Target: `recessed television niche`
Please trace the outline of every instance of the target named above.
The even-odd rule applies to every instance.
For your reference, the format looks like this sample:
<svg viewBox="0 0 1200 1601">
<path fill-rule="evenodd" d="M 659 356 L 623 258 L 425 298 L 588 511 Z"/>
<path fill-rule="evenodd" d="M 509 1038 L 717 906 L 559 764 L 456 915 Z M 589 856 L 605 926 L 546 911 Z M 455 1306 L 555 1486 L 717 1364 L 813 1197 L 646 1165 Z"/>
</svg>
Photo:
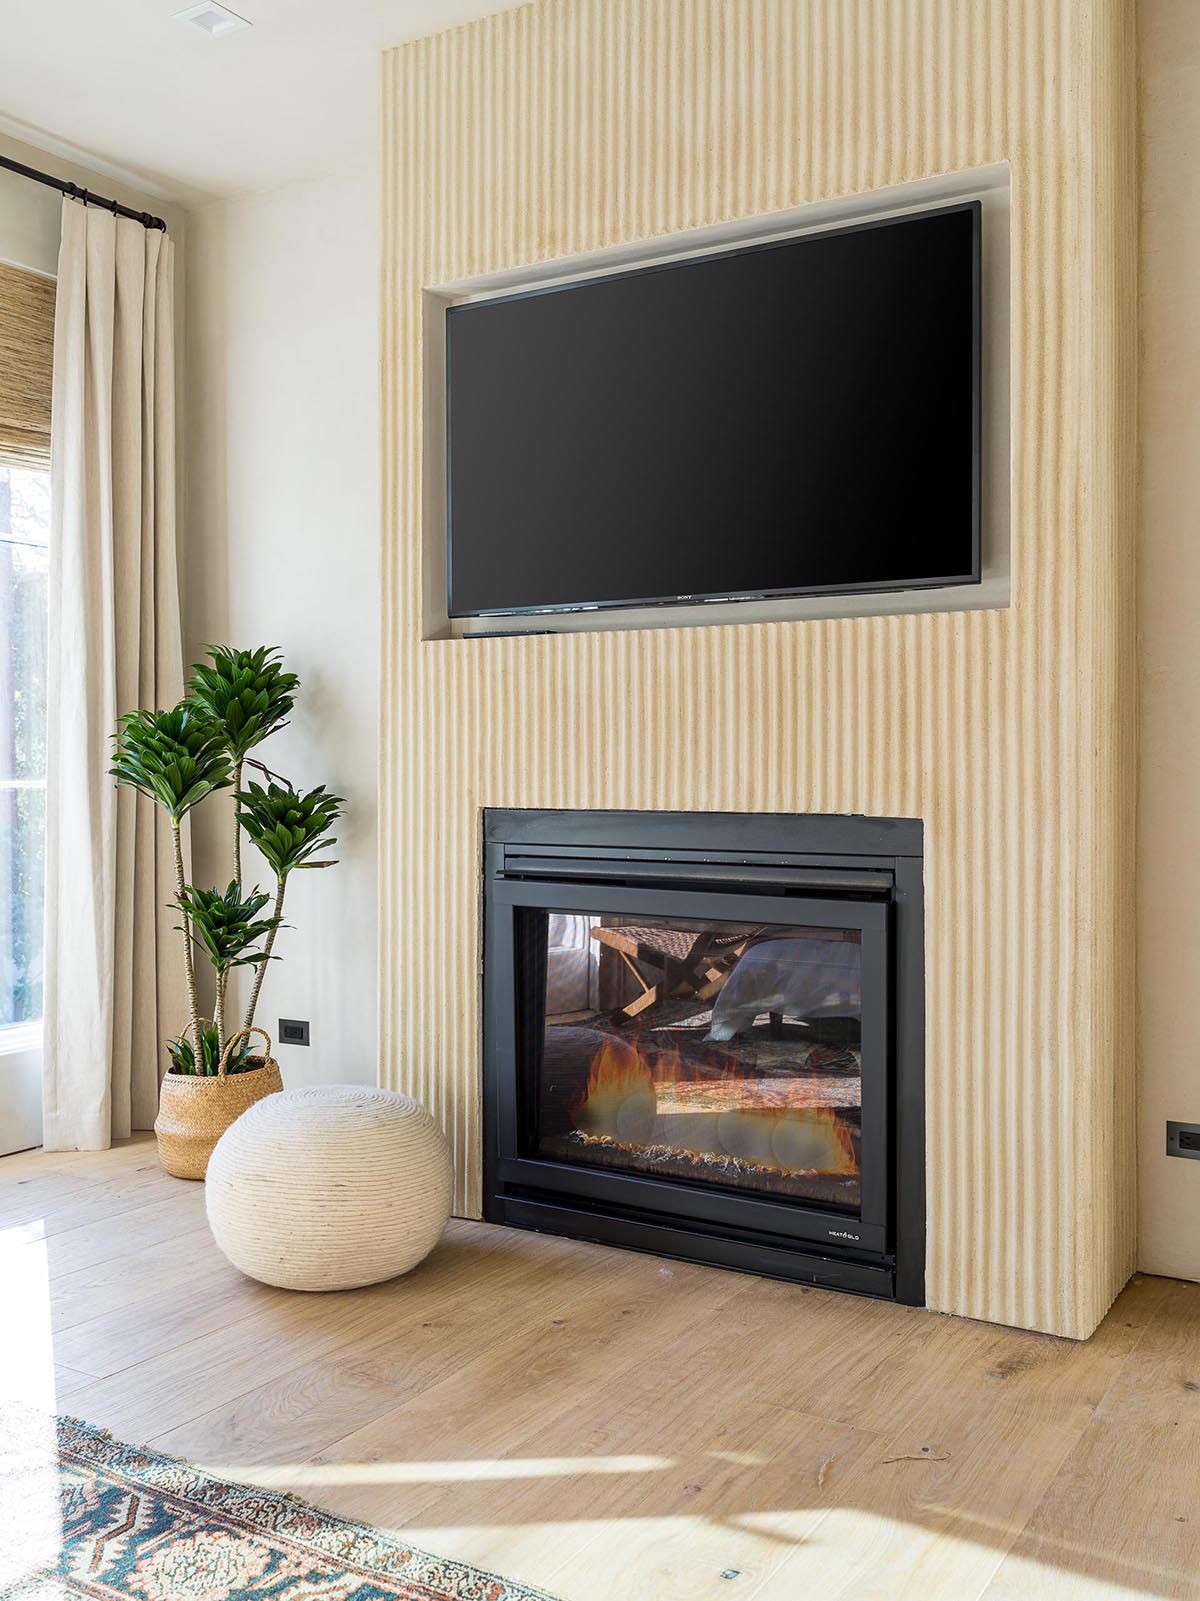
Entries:
<svg viewBox="0 0 1200 1601">
<path fill-rule="evenodd" d="M 447 612 L 450 618 L 533 617 L 625 608 L 939 588 L 978 583 L 981 571 L 981 203 L 967 201 L 450 305 L 444 311 Z"/>
</svg>

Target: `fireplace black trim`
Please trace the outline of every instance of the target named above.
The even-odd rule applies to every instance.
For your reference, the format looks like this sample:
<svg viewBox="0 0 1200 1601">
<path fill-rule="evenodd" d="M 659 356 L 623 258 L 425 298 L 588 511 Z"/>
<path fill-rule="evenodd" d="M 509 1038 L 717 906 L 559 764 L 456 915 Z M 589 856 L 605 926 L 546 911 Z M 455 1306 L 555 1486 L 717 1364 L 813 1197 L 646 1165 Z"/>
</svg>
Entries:
<svg viewBox="0 0 1200 1601">
<path fill-rule="evenodd" d="M 915 820 L 789 815 L 490 810 L 484 812 L 484 1216 L 490 1221 L 554 1232 L 924 1305 L 925 1224 L 922 825 Z M 886 1189 L 864 1194 L 863 1217 L 836 1228 L 836 1214 L 791 1203 L 754 1200 L 627 1175 L 606 1174 L 518 1153 L 514 1137 L 515 1087 L 509 1088 L 517 1030 L 511 924 L 519 905 L 589 904 L 601 893 L 607 911 L 635 905 L 651 890 L 667 909 L 682 910 L 681 877 L 706 888 L 728 916 L 739 917 L 768 892 L 784 907 L 890 928 L 890 971 L 880 976 L 890 993 L 888 1055 L 887 1151 L 877 1150 L 877 1171 L 886 1174 Z"/>
<path fill-rule="evenodd" d="M 516 1194 L 506 1197 L 504 1222 L 511 1225 L 649 1251 L 665 1256 L 892 1299 L 894 1274 L 888 1267 L 854 1260 L 847 1256 L 825 1256 L 772 1245 L 741 1232 L 725 1234 L 712 1229 L 703 1234 L 631 1212 L 602 1211 L 560 1206 Z"/>
</svg>

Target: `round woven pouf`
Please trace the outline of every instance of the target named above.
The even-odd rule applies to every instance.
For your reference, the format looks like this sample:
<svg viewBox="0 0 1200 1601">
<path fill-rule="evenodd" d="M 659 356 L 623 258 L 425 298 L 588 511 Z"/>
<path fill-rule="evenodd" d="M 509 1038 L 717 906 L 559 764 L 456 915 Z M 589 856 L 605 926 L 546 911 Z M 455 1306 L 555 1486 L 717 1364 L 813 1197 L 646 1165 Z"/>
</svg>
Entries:
<svg viewBox="0 0 1200 1601">
<path fill-rule="evenodd" d="M 414 1099 L 384 1090 L 353 1086 L 312 1086 L 275 1093 L 251 1107 L 220 1137 L 209 1160 L 206 1183 L 207 1215 L 216 1242 L 232 1264 L 248 1276 L 270 1285 L 309 1291 L 344 1289 L 379 1282 L 408 1271 L 424 1258 L 440 1237 L 451 1212 L 453 1169 L 448 1143 L 429 1112 Z"/>
</svg>

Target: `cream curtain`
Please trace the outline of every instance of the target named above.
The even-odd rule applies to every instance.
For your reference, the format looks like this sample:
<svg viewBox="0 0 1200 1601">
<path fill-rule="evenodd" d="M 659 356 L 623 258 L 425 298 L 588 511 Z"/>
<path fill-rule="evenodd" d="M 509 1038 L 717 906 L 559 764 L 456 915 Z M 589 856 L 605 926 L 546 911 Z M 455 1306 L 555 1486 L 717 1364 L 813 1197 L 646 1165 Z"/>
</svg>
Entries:
<svg viewBox="0 0 1200 1601">
<path fill-rule="evenodd" d="M 69 199 L 64 202 L 57 287 L 52 404 L 52 530 L 50 595 L 44 1062 L 44 1144 L 47 1149 L 98 1149 L 154 1122 L 163 1038 L 187 1016 L 171 914 L 173 879 L 167 830 L 149 805 L 108 778 L 115 721 L 127 709 L 172 706 L 183 692 L 175 536 L 173 246 L 163 233 Z"/>
</svg>

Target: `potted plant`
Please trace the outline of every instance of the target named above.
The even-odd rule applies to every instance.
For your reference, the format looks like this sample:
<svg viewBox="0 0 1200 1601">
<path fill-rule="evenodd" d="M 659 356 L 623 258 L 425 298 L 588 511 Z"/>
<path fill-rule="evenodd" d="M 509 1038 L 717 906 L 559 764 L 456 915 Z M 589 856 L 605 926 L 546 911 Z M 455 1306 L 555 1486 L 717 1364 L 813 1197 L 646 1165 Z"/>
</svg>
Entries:
<svg viewBox="0 0 1200 1601">
<path fill-rule="evenodd" d="M 264 972 L 273 955 L 289 877 L 294 870 L 334 865 L 315 856 L 336 842 L 329 832 L 344 802 L 323 787 L 300 792 L 249 754 L 287 721 L 300 680 L 284 668 L 276 647 L 248 651 L 218 646 L 207 648 L 208 662 L 194 666 L 185 699 L 169 711 L 133 711 L 120 720 L 111 775 L 163 807 L 172 827 L 176 895 L 188 1005 L 187 1028 L 167 1044 L 169 1069 L 162 1082 L 156 1130 L 161 1164 L 175 1176 L 203 1178 L 215 1140 L 249 1104 L 283 1087 L 269 1037 L 254 1021 Z M 230 791 L 234 816 L 233 875 L 225 891 L 186 883 L 181 832 L 183 820 L 201 801 L 221 790 Z M 275 880 L 274 894 L 242 885 L 242 832 L 266 860 Z M 229 978 L 236 967 L 254 968 L 254 981 L 240 1027 L 230 1033 L 227 1016 Z M 208 960 L 213 976 L 213 1017 L 201 1017 L 194 953 Z M 260 771 L 268 783 L 241 787 L 247 764 Z M 256 1032 L 267 1042 L 263 1055 L 252 1054 L 249 1041 Z"/>
</svg>

